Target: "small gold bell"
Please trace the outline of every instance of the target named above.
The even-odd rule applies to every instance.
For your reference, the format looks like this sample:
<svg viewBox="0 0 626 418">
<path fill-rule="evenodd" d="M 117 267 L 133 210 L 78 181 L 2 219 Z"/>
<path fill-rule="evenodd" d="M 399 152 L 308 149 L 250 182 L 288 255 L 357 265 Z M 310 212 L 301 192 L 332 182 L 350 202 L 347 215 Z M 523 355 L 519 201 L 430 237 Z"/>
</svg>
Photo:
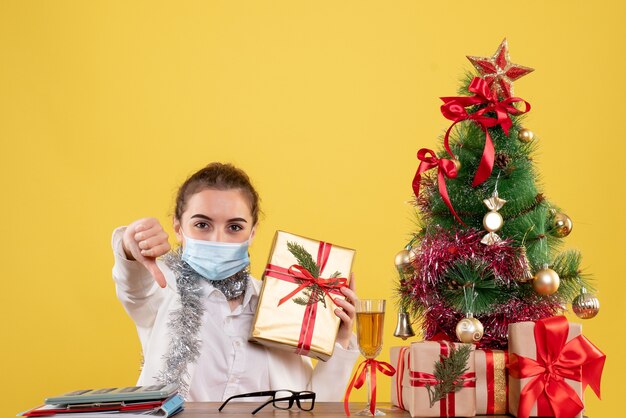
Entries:
<svg viewBox="0 0 626 418">
<path fill-rule="evenodd" d="M 401 338 L 404 340 L 415 335 L 414 331 L 412 329 L 408 313 L 404 310 L 398 312 L 397 325 L 394 332 L 394 336 Z"/>
</svg>

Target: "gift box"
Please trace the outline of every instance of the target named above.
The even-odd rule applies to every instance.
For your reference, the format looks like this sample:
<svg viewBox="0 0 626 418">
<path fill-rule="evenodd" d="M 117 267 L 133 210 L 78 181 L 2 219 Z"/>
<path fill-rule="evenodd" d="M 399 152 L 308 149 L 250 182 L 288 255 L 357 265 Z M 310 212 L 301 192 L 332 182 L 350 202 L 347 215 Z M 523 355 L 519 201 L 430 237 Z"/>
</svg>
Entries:
<svg viewBox="0 0 626 418">
<path fill-rule="evenodd" d="M 405 410 L 407 410 L 406 404 L 411 395 L 411 388 L 409 384 L 409 372 L 410 346 L 404 346 L 400 347 L 390 347 L 390 362 L 397 372 L 392 376 L 391 395 L 391 404 Z"/>
<path fill-rule="evenodd" d="M 405 402 L 412 417 L 472 417 L 476 414 L 474 346 L 467 344 L 458 344 L 445 341 L 425 341 L 412 343 L 410 347 L 409 372 L 409 385 L 411 389 L 411 394 Z M 463 346 L 470 351 L 465 365 L 466 369 L 456 382 L 462 387 L 457 391 L 446 392 L 440 400 L 433 394 L 438 388 L 445 387 L 436 374 L 436 364 L 442 362 L 451 355 L 453 346 L 456 351 Z M 431 406 L 431 397 L 434 401 Z"/>
<path fill-rule="evenodd" d="M 494 350 L 485 349 L 475 351 L 476 393 L 476 415 L 505 415 L 508 410 L 508 372 L 507 368 L 508 358 L 508 351 Z"/>
<path fill-rule="evenodd" d="M 348 285 L 355 252 L 351 249 L 277 230 L 268 262 L 263 277 L 263 283 L 249 341 L 326 361 L 333 353 L 340 320 L 334 312 L 334 298 L 345 299 L 340 288 Z"/>
<path fill-rule="evenodd" d="M 583 417 L 583 391 L 588 384 L 600 396 L 600 380 L 605 359 L 605 355 L 581 334 L 582 328 L 580 324 L 570 323 L 562 315 L 533 322 L 522 322 L 509 325 L 509 412 L 515 416 L 525 418 L 531 416 L 554 416 L 557 411 L 560 418 Z"/>
</svg>

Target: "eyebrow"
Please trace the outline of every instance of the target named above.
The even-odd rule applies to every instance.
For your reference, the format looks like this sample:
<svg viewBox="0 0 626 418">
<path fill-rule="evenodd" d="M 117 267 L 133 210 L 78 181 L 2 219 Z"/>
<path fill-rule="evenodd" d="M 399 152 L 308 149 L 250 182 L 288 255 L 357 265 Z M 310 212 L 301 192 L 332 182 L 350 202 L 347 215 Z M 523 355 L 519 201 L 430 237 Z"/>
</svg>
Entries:
<svg viewBox="0 0 626 418">
<path fill-rule="evenodd" d="M 213 219 L 205 215 L 201 214 L 195 214 L 191 216 L 191 219 L 198 218 L 210 221 L 213 221 Z M 243 222 L 247 223 L 247 220 L 243 218 L 239 217 L 237 218 L 233 218 L 228 220 L 227 222 L 237 222 L 235 221 Z"/>
</svg>

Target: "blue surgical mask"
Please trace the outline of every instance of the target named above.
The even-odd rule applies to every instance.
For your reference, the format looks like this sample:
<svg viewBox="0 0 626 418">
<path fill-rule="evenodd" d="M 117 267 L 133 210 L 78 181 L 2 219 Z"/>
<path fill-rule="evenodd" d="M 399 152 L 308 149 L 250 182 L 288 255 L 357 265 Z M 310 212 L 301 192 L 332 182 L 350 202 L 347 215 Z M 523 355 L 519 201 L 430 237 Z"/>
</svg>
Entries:
<svg viewBox="0 0 626 418">
<path fill-rule="evenodd" d="M 206 279 L 215 281 L 224 279 L 231 276 L 245 268 L 250 262 L 248 253 L 249 239 L 241 243 L 227 243 L 210 241 L 193 239 L 188 237 L 183 233 L 185 239 L 185 243 L 182 256 L 182 260 L 188 263 L 195 271 Z"/>
</svg>

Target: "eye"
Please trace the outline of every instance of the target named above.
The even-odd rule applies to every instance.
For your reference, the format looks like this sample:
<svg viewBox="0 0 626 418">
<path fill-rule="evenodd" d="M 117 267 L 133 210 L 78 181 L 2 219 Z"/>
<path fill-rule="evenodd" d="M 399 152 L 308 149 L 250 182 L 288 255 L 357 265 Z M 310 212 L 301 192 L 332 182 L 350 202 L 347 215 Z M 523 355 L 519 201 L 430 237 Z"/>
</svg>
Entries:
<svg viewBox="0 0 626 418">
<path fill-rule="evenodd" d="M 209 226 L 209 224 L 205 222 L 197 222 L 194 226 L 199 229 L 207 229 Z"/>
<path fill-rule="evenodd" d="M 232 224 L 228 226 L 228 229 L 232 232 L 236 232 L 240 231 L 244 229 L 241 225 L 237 224 Z"/>
</svg>

